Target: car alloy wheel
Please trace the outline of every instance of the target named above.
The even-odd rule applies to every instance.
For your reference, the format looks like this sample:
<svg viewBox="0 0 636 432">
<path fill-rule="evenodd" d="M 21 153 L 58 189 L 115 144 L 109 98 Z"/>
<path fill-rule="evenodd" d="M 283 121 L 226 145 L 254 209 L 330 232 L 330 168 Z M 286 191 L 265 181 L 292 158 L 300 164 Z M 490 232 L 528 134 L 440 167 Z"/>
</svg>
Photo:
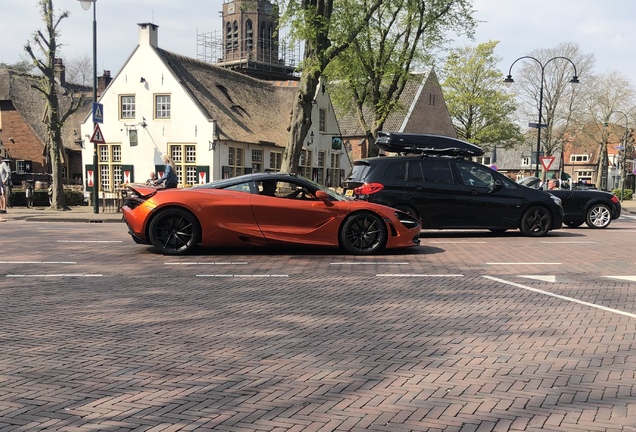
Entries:
<svg viewBox="0 0 636 432">
<path fill-rule="evenodd" d="M 387 239 L 387 229 L 382 219 L 375 214 L 367 212 L 361 212 L 352 215 L 346 219 L 341 228 L 340 235 L 340 241 L 345 250 L 353 254 L 360 255 L 365 255 L 372 254 L 381 250 L 385 247 Z"/>
<path fill-rule="evenodd" d="M 537 205 L 529 208 L 522 217 L 520 228 L 523 234 L 529 236 L 542 236 L 548 233 L 551 227 L 552 222 L 552 218 L 548 209 L 542 206 Z"/>
<path fill-rule="evenodd" d="M 590 209 L 587 214 L 586 220 L 586 224 L 591 228 L 605 228 L 610 225 L 611 219 L 611 212 L 608 206 L 604 204 L 594 204 Z"/>
<path fill-rule="evenodd" d="M 173 255 L 186 253 L 192 249 L 197 243 L 200 233 L 200 229 L 197 219 L 189 212 L 185 210 L 177 208 L 167 208 L 158 212 L 153 218 L 149 227 L 149 238 L 153 246 L 163 254 Z"/>
</svg>

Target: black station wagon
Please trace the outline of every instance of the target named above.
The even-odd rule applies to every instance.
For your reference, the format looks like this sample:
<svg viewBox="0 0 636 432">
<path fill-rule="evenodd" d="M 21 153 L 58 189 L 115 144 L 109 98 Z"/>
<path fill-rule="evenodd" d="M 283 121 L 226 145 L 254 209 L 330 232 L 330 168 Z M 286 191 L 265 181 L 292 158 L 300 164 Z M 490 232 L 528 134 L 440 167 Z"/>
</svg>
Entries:
<svg viewBox="0 0 636 432">
<path fill-rule="evenodd" d="M 411 134 L 381 134 L 377 141 L 378 146 L 388 151 L 412 154 L 408 156 L 388 156 L 355 160 L 352 171 L 345 180 L 344 191 L 345 195 L 399 209 L 420 219 L 423 229 L 487 229 L 497 233 L 512 229 L 520 229 L 523 234 L 530 236 L 543 236 L 551 230 L 562 228 L 563 212 L 559 198 L 544 191 L 530 189 L 519 185 L 505 176 L 483 165 L 465 158 L 484 154 L 481 148 L 457 139 L 433 135 Z"/>
</svg>

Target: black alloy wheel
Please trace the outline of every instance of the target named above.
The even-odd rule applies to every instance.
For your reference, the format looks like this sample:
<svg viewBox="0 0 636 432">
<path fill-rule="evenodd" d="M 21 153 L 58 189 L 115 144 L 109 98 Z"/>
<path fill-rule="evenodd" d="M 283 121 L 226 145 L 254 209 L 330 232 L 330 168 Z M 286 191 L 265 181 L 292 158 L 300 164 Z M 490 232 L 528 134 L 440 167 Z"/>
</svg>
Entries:
<svg viewBox="0 0 636 432">
<path fill-rule="evenodd" d="M 159 211 L 153 218 L 149 227 L 149 239 L 154 247 L 163 254 L 171 255 L 184 254 L 192 250 L 196 245 L 200 236 L 200 228 L 197 219 L 188 211 L 178 208 L 169 208 Z"/>
<path fill-rule="evenodd" d="M 522 217 L 520 227 L 521 232 L 525 235 L 536 237 L 545 235 L 549 232 L 552 224 L 552 218 L 548 209 L 542 206 L 536 205 L 529 208 Z"/>
<path fill-rule="evenodd" d="M 347 218 L 343 224 L 340 231 L 340 241 L 342 246 L 350 253 L 357 255 L 368 255 L 373 254 L 381 250 L 386 246 L 387 238 L 387 230 L 384 222 L 380 217 L 373 213 L 367 212 L 356 213 Z"/>
</svg>

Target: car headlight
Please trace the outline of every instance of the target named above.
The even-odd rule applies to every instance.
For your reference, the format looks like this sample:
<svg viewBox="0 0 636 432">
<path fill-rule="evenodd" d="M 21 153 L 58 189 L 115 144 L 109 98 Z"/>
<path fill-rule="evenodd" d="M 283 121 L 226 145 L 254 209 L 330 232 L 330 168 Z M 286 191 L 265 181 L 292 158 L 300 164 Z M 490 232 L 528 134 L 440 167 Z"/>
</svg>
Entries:
<svg viewBox="0 0 636 432">
<path fill-rule="evenodd" d="M 558 197 L 552 194 L 549 194 L 553 201 L 560 206 L 562 206 L 562 200 Z"/>
</svg>

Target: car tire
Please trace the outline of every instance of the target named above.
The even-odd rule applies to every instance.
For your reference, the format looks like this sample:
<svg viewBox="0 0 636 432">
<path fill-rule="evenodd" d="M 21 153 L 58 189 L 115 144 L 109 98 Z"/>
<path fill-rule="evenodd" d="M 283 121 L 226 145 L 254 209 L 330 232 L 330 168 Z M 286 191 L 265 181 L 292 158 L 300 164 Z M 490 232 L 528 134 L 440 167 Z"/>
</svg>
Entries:
<svg viewBox="0 0 636 432">
<path fill-rule="evenodd" d="M 357 255 L 368 255 L 376 253 L 383 249 L 386 245 L 387 239 L 387 231 L 386 226 L 382 218 L 371 212 L 362 212 L 352 214 L 343 223 L 340 230 L 340 242 L 342 246 L 347 252 Z"/>
<path fill-rule="evenodd" d="M 605 228 L 610 225 L 612 218 L 611 211 L 609 207 L 604 204 L 599 203 L 593 205 L 588 211 L 586 217 L 586 223 L 588 227 L 595 229 L 601 229 Z"/>
<path fill-rule="evenodd" d="M 583 221 L 571 222 L 573 221 L 567 221 L 569 222 L 564 222 L 565 225 L 571 228 L 575 228 L 580 227 L 583 223 Z"/>
<path fill-rule="evenodd" d="M 394 207 L 394 208 L 407 214 L 414 217 L 419 220 L 420 218 L 416 210 L 410 206 L 406 205 L 398 205 Z"/>
<path fill-rule="evenodd" d="M 521 232 L 525 235 L 535 237 L 546 235 L 550 231 L 552 223 L 552 217 L 548 209 L 542 206 L 536 205 L 530 207 L 523 215 L 521 219 L 520 228 Z"/>
<path fill-rule="evenodd" d="M 192 250 L 197 244 L 200 238 L 201 230 L 198 221 L 194 215 L 184 209 L 178 208 L 167 208 L 159 211 L 151 220 L 148 233 L 150 242 L 160 252 L 167 255 L 173 255 L 184 254 Z"/>
</svg>

